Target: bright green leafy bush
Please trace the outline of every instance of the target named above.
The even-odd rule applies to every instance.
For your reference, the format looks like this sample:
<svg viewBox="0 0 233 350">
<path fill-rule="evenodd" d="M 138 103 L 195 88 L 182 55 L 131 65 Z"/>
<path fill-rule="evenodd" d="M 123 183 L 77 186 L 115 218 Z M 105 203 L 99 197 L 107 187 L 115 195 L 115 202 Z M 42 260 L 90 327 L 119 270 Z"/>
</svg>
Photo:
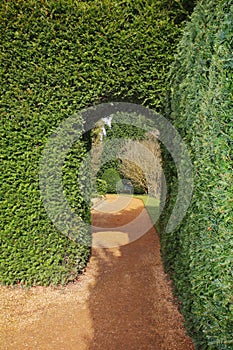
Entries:
<svg viewBox="0 0 233 350">
<path fill-rule="evenodd" d="M 119 173 L 116 169 L 112 168 L 107 168 L 109 169 L 106 169 L 102 176 L 102 180 L 103 180 L 106 182 L 107 186 L 107 193 L 116 193 L 117 191 L 117 189 L 121 182 L 121 178 Z"/>
<path fill-rule="evenodd" d="M 182 308 L 188 328 L 196 343 L 197 349 L 220 350 L 229 350 L 233 348 L 232 332 L 233 328 L 233 305 L 232 292 L 233 270 L 233 232 L 232 215 L 233 211 L 232 198 L 233 189 L 232 170 L 233 108 L 233 86 L 232 81 L 233 73 L 233 6 L 232 1 L 224 0 L 216 1 L 212 0 L 201 1 L 194 11 L 191 22 L 187 26 L 183 37 L 179 45 L 179 50 L 171 70 L 170 79 L 170 90 L 167 102 L 167 115 L 180 133 L 187 146 L 193 163 L 195 187 L 192 202 L 185 219 L 176 231 L 168 234 L 162 229 L 161 234 L 163 256 L 167 270 L 172 274 L 176 289 L 182 303 Z M 164 159 L 166 177 L 170 192 L 162 222 L 163 228 L 166 222 L 175 200 L 175 190 L 177 186 L 177 180 L 174 165 L 167 154 Z"/>
<path fill-rule="evenodd" d="M 105 195 L 107 192 L 107 187 L 108 189 L 107 182 L 105 180 L 98 178 L 96 180 L 96 188 L 99 196 L 100 195 Z"/>
</svg>

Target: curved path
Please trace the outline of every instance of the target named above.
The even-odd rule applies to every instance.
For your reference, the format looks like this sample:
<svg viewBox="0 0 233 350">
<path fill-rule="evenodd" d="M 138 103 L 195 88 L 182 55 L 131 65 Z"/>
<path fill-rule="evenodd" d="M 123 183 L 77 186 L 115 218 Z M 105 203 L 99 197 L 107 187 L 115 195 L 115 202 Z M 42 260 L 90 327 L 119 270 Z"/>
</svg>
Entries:
<svg viewBox="0 0 233 350">
<path fill-rule="evenodd" d="M 129 199 L 127 203 L 121 197 L 117 202 L 115 196 L 108 196 L 106 202 L 96 206 L 93 212 L 93 223 L 96 227 L 93 231 L 93 240 L 96 244 L 92 251 L 92 256 L 84 274 L 76 282 L 60 288 L 42 287 L 37 287 L 26 290 L 17 288 L 11 289 L 4 287 L 0 287 L 1 306 L 0 349 L 63 350 L 188 350 L 195 349 L 190 339 L 185 333 L 182 317 L 179 313 L 172 294 L 170 284 L 163 271 L 161 261 L 159 240 L 147 213 L 143 208 L 142 202 L 137 199 Z M 135 230 L 135 220 L 139 215 L 149 225 L 150 229 L 138 238 Z M 142 231 L 143 227 L 137 227 L 136 231 Z M 110 248 L 103 248 L 107 243 Z M 127 234 L 126 227 L 131 231 Z"/>
</svg>

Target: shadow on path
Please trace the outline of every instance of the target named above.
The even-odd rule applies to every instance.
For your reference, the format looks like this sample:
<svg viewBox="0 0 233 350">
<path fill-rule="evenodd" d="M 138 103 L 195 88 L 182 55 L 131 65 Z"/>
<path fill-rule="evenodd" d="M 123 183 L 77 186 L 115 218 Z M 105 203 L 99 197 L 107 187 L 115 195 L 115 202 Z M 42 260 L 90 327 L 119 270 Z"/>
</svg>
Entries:
<svg viewBox="0 0 233 350">
<path fill-rule="evenodd" d="M 106 223 L 119 230 L 119 222 L 123 225 L 130 221 L 128 225 L 136 229 L 133 222 L 138 215 L 142 215 L 142 221 L 150 222 L 148 232 L 138 239 L 128 244 L 112 248 L 93 248 L 93 258 L 98 269 L 98 278 L 89 298 L 89 309 L 92 316 L 94 335 L 88 350 L 105 349 L 151 349 L 155 350 L 168 349 L 182 349 L 186 350 L 193 349 L 190 339 L 185 336 L 185 331 L 182 322 L 182 318 L 175 306 L 170 287 L 162 268 L 159 239 L 147 213 L 143 211 L 142 203 L 138 200 L 132 199 L 129 206 L 120 212 L 110 214 L 96 211 L 93 212 L 93 225 L 100 225 L 105 226 Z M 129 229 L 128 234 L 129 238 L 135 234 Z M 108 235 L 107 229 L 104 237 Z M 110 202 L 111 197 L 107 197 Z"/>
<path fill-rule="evenodd" d="M 93 224 L 101 228 L 102 233 L 98 237 L 98 227 L 93 233 L 93 240 L 97 234 L 99 247 L 92 248 L 92 256 L 85 272 L 76 282 L 60 288 L 44 287 L 36 287 L 29 290 L 11 289 L 4 287 L 0 288 L 1 305 L 2 323 L 0 327 L 1 339 L 0 349 L 7 350 L 17 349 L 46 350 L 159 350 L 193 350 L 194 348 L 190 338 L 186 336 L 182 317 L 178 311 L 173 298 L 170 285 L 163 271 L 160 254 L 160 246 L 158 236 L 140 199 L 132 199 L 127 207 L 118 212 L 108 213 L 105 206 L 105 213 L 97 210 L 93 211 Z M 143 221 L 148 223 L 149 230 L 139 238 L 128 244 L 139 230 L 144 227 Z M 141 228 L 134 225 L 136 218 L 142 214 Z M 107 248 L 100 248 L 107 242 L 115 243 L 115 247 Z M 121 232 L 122 225 L 129 228 L 129 232 Z M 110 196 L 106 200 L 110 202 L 115 198 Z"/>
</svg>

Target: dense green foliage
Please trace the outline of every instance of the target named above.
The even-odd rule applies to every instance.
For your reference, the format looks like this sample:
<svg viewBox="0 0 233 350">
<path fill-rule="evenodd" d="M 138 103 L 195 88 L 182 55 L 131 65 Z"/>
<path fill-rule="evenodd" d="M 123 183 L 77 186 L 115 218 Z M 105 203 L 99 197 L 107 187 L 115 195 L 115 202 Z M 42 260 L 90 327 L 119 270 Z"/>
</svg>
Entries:
<svg viewBox="0 0 233 350">
<path fill-rule="evenodd" d="M 116 169 L 112 168 L 109 168 L 105 170 L 102 176 L 102 178 L 107 184 L 107 193 L 116 193 L 119 185 L 120 185 L 121 181 L 121 179 L 120 175 Z"/>
<path fill-rule="evenodd" d="M 98 195 L 105 195 L 107 192 L 107 182 L 105 180 L 98 178 L 96 178 L 96 184 L 95 184 Z"/>
<path fill-rule="evenodd" d="M 194 11 L 191 22 L 188 24 L 179 46 L 178 52 L 170 74 L 170 90 L 167 102 L 167 115 L 172 121 L 186 143 L 193 163 L 195 187 L 192 202 L 185 219 L 178 229 L 171 233 L 166 233 L 164 227 L 161 232 L 162 248 L 166 269 L 172 274 L 177 292 L 182 303 L 182 308 L 189 330 L 195 341 L 198 349 L 220 350 L 229 350 L 233 348 L 232 332 L 233 328 L 233 311 L 232 288 L 233 275 L 232 262 L 233 251 L 232 198 L 233 187 L 232 174 L 233 103 L 233 2 L 228 0 L 206 0 L 200 2 Z M 167 183 L 171 187 L 163 218 L 162 227 L 166 222 L 175 200 L 175 193 L 171 191 L 178 187 L 174 166 L 168 155 L 164 159 Z"/>
<path fill-rule="evenodd" d="M 141 0 L 107 1 L 43 0 L 2 0 L 0 7 L 1 63 L 1 143 L 4 170 L 1 174 L 3 186 L 2 197 L 1 226 L 1 282 L 7 284 L 21 283 L 34 284 L 64 283 L 74 278 L 87 261 L 90 251 L 87 246 L 78 244 L 59 233 L 48 218 L 42 203 L 38 182 L 41 154 L 49 137 L 63 120 L 84 107 L 105 101 L 118 100 L 147 103 L 151 107 L 159 108 L 165 92 L 165 79 L 172 60 L 175 46 L 180 33 L 180 22 L 186 18 L 190 6 L 183 8 L 182 2 L 174 0 L 159 1 Z M 71 205 L 83 219 L 88 220 L 89 210 L 76 181 L 81 161 L 86 151 L 86 146 L 80 141 L 71 150 L 64 165 L 64 189 Z"/>
</svg>

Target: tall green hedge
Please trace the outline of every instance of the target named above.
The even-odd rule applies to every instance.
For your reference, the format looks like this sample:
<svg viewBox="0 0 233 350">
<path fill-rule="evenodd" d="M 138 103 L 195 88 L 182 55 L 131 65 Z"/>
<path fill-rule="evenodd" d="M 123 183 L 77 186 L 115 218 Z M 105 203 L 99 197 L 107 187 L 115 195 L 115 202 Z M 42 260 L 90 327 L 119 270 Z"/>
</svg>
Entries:
<svg viewBox="0 0 233 350">
<path fill-rule="evenodd" d="M 5 284 L 25 283 L 29 285 L 35 284 L 64 283 L 74 278 L 86 263 L 90 254 L 90 247 L 78 244 L 59 233 L 48 218 L 42 203 L 38 180 L 41 155 L 49 136 L 53 133 L 63 120 L 84 107 L 113 100 L 143 103 L 158 109 L 165 94 L 165 79 L 173 58 L 173 53 L 180 34 L 181 23 L 187 16 L 191 6 L 185 1 L 168 0 L 164 1 L 136 0 L 104 0 L 83 1 L 71 0 L 8 0 L 3 0 L 0 5 L 1 67 L 0 75 L 1 91 L 1 139 L 3 166 L 1 177 L 3 185 L 1 215 L 1 282 Z M 73 208 L 84 220 L 89 220 L 90 214 L 77 183 L 80 163 L 86 151 L 85 141 L 79 141 L 72 149 L 64 166 L 64 189 Z"/>
<path fill-rule="evenodd" d="M 178 49 L 178 53 L 170 73 L 170 85 L 166 108 L 167 115 L 180 133 L 188 148 L 193 165 L 195 186 L 192 202 L 185 219 L 178 229 L 172 233 L 161 232 L 162 248 L 166 269 L 172 274 L 177 292 L 182 303 L 182 308 L 190 333 L 193 337 L 198 349 L 219 350 L 228 350 L 233 349 L 233 301 L 232 297 L 233 283 L 233 228 L 232 215 L 233 211 L 232 198 L 233 189 L 232 168 L 233 106 L 233 2 L 228 0 L 206 0 L 200 2 L 194 11 L 190 22 L 186 28 Z M 175 199 L 175 193 L 171 190 L 178 187 L 174 165 L 167 154 L 164 161 L 167 181 L 170 185 L 170 192 L 162 220 L 162 228 L 166 223 Z"/>
</svg>

